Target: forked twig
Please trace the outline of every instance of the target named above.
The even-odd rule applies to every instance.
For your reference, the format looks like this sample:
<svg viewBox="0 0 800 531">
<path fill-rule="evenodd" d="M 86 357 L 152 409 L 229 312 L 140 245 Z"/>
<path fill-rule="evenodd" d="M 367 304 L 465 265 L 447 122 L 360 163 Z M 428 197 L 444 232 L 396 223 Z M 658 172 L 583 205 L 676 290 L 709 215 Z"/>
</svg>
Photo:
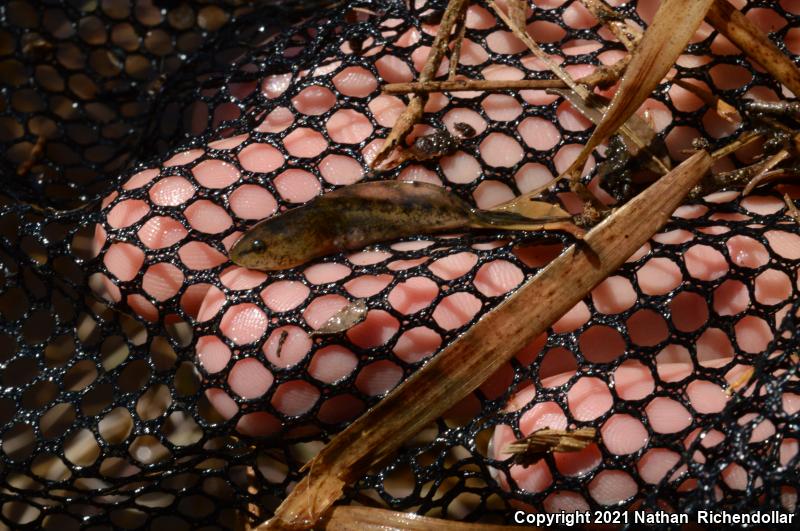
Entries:
<svg viewBox="0 0 800 531">
<path fill-rule="evenodd" d="M 433 79 L 448 48 L 451 33 L 462 12 L 466 10 L 469 0 L 450 0 L 440 23 L 438 31 L 425 64 L 419 76 L 421 82 L 429 81 Z M 374 168 L 378 168 L 381 164 L 421 118 L 427 98 L 426 94 L 412 94 L 407 107 L 397 119 L 394 126 L 370 165 Z"/>
</svg>

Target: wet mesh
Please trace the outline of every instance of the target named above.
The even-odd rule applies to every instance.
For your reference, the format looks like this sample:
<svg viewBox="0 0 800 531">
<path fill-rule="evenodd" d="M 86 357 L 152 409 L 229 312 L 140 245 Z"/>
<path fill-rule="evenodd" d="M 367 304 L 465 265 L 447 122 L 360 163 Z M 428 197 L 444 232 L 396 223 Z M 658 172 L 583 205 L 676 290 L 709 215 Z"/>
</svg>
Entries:
<svg viewBox="0 0 800 531">
<path fill-rule="evenodd" d="M 418 238 L 322 259 L 315 265 L 269 275 L 244 272 L 228 263 L 224 249 L 255 220 L 355 180 L 403 177 L 445 183 L 463 198 L 479 203 L 486 191 L 514 195 L 535 188 L 535 175 L 556 175 L 590 134 L 587 123 L 558 119 L 559 98 L 541 103 L 542 94 L 507 92 L 520 106 L 516 115 L 497 120 L 487 93 L 455 93 L 433 97 L 423 121 L 434 128 L 452 126 L 454 110 L 470 117 L 479 134 L 459 148 L 474 160 L 474 173 L 448 171 L 448 162 L 409 163 L 379 176 L 367 174 L 367 161 L 393 123 L 376 109 L 403 104 L 379 93 L 381 81 L 410 81 L 436 31 L 420 20 L 446 3 L 360 2 L 302 13 L 261 4 L 243 11 L 233 2 L 218 6 L 199 2 L 11 2 L 3 8 L 0 48 L 4 84 L 0 123 L 6 189 L 1 215 L 3 282 L 0 294 L 0 456 L 3 523 L 56 529 L 233 527 L 267 518 L 301 475 L 298 470 L 327 440 L 534 274 L 571 241 L 567 234 L 527 233 Z M 605 288 L 635 295 L 610 306 L 588 296 L 570 320 L 558 323 L 380 469 L 361 479 L 346 496 L 351 501 L 459 520 L 509 522 L 516 507 L 546 510 L 611 507 L 690 511 L 706 507 L 744 511 L 759 507 L 797 511 L 797 383 L 800 235 L 778 192 L 767 190 L 747 198 L 724 192 L 682 207 L 666 228 L 616 273 Z M 625 450 L 598 444 L 564 460 L 549 455 L 524 473 L 495 447 L 502 441 L 527 435 L 526 419 L 550 415 L 553 423 L 613 430 L 615 423 L 642 435 Z M 733 103 L 746 94 L 782 94 L 780 86 L 741 56 L 714 53 L 722 39 L 712 32 L 687 51 L 703 59 L 677 67 L 679 75 L 698 79 Z M 572 47 L 581 53 L 564 55 L 564 65 L 597 64 L 612 50 L 623 50 L 600 26 L 570 27 L 578 2 L 538 2 L 532 34 L 553 54 Z M 534 77 L 550 77 L 523 49 L 505 49 L 496 34 L 505 27 L 469 25 L 459 75 L 481 79 L 492 62 Z M 660 134 L 665 138 L 688 126 L 719 148 L 734 131 L 703 104 L 677 109 L 665 84 L 649 103 L 672 118 Z M 321 317 L 362 296 L 370 309 L 368 319 L 343 335 L 309 339 Z M 784 3 L 756 1 L 747 9 L 772 9 L 778 19 L 772 38 L 787 54 L 788 33 L 800 20 Z M 554 145 L 530 145 L 525 131 L 550 124 L 559 131 Z M 644 288 L 639 278 L 649 268 L 664 272 L 659 288 Z M 50 209 L 102 197 L 102 205 L 66 213 Z M 729 399 L 723 391 L 752 366 L 756 373 Z M 348 369 L 322 370 L 331 352 L 351 362 Z M 491 138 L 505 149 L 499 162 L 480 147 Z M 237 370 L 258 381 L 246 390 L 230 382 Z M 300 113 L 295 102 L 305 89 L 315 111 Z M 561 379 L 540 374 L 553 364 L 568 368 Z M 637 386 L 614 385 L 626 372 L 637 374 Z M 645 27 L 635 4 L 618 8 Z M 290 297 L 273 296 L 278 283 L 291 283 Z M 49 45 L 24 47 L 34 31 Z M 647 460 L 661 463 L 657 472 L 643 472 Z M 748 160 L 733 158 L 719 167 L 738 167 Z M 26 164 L 39 137 L 42 153 Z M 698 399 L 711 387 L 718 402 Z M 196 354 L 210 348 L 215 364 Z M 549 196 L 569 200 L 566 188 Z M 579 407 L 587 393 L 595 407 Z M 334 160 L 349 171 L 329 171 Z M 678 423 L 664 423 L 659 408 Z"/>
</svg>

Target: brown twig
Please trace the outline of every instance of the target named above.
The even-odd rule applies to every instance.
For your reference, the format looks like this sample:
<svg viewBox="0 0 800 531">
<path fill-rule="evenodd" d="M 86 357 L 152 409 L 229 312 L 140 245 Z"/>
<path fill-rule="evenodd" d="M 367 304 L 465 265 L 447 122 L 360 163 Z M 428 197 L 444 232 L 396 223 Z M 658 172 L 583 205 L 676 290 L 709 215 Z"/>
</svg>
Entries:
<svg viewBox="0 0 800 531">
<path fill-rule="evenodd" d="M 345 486 L 356 480 L 371 467 L 385 459 L 432 421 L 443 414 L 476 388 L 517 352 L 564 314 L 614 271 L 667 221 L 672 213 L 683 201 L 687 192 L 710 168 L 713 161 L 706 151 L 700 151 L 617 210 L 607 219 L 588 233 L 581 244 L 571 246 L 494 309 L 490 311 L 370 410 L 333 438 L 309 464 L 310 470 L 278 508 L 269 526 L 276 529 L 292 526 L 314 526 L 342 494 Z"/>
<path fill-rule="evenodd" d="M 425 82 L 433 79 L 448 48 L 451 32 L 462 12 L 466 10 L 469 0 L 450 0 L 440 23 L 438 31 L 425 64 L 419 76 L 420 81 Z M 406 108 L 396 121 L 391 131 L 376 155 L 371 165 L 372 169 L 378 167 L 421 118 L 427 98 L 426 94 L 413 94 L 410 98 Z"/>
<path fill-rule="evenodd" d="M 524 43 L 534 55 L 538 58 L 583 101 L 588 103 L 590 93 L 587 88 L 579 84 L 544 51 L 528 33 L 526 27 L 521 27 L 515 19 L 500 8 L 493 0 L 489 0 L 488 4 L 501 20 L 511 29 L 512 33 Z M 579 170 L 577 175 L 570 175 L 570 188 L 587 205 L 596 209 L 605 208 L 602 204 L 587 187 L 580 182 Z"/>
<path fill-rule="evenodd" d="M 712 153 L 712 158 L 718 160 L 758 140 L 763 137 L 764 133 L 756 131 L 747 131 L 732 142 Z"/>
<path fill-rule="evenodd" d="M 385 84 L 382 88 L 383 93 L 394 94 L 444 92 L 481 91 L 493 92 L 494 91 L 563 88 L 567 87 L 566 83 L 559 79 L 490 80 L 479 80 L 466 79 L 460 80 L 417 82 Z M 597 87 L 606 88 L 617 81 L 627 65 L 630 56 L 626 54 L 624 58 L 607 67 L 600 67 L 590 74 L 575 80 L 579 84 L 590 88 Z"/>
<path fill-rule="evenodd" d="M 579 179 L 583 167 L 591 152 L 609 137 L 623 127 L 628 119 L 651 94 L 654 89 L 672 67 L 701 23 L 713 0 L 664 0 L 659 6 L 652 22 L 644 34 L 612 100 L 602 119 L 581 151 L 565 173 L 574 182 Z"/>
<path fill-rule="evenodd" d="M 510 16 L 499 7 L 493 0 L 489 0 L 488 4 L 492 9 L 511 30 L 513 34 L 523 42 L 535 56 L 541 60 L 566 86 L 574 91 L 584 99 L 588 97 L 589 91 L 584 87 L 580 85 L 545 52 L 529 35 L 525 27 L 519 27 Z"/>
</svg>

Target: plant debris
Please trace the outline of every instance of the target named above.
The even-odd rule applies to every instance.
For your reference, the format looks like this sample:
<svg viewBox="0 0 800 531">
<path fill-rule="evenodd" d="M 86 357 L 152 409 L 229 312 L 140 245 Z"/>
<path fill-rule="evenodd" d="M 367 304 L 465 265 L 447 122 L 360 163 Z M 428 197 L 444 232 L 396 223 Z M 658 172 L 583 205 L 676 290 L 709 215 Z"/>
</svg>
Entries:
<svg viewBox="0 0 800 531">
<path fill-rule="evenodd" d="M 365 320 L 369 310 L 365 299 L 356 299 L 335 313 L 321 326 L 309 334 L 313 337 L 317 336 L 337 334 L 348 330 Z"/>
<path fill-rule="evenodd" d="M 672 168 L 665 144 L 657 135 L 654 129 L 642 118 L 633 113 L 628 119 L 625 128 L 620 128 L 620 136 L 633 159 L 641 156 L 642 164 L 654 173 L 662 174 Z M 559 95 L 565 99 L 586 118 L 597 126 L 603 119 L 603 112 L 607 107 L 609 101 L 597 94 L 591 94 L 585 99 L 578 97 L 573 91 L 566 89 L 551 89 L 546 92 Z"/>
<path fill-rule="evenodd" d="M 738 123 L 742 121 L 742 117 L 735 107 L 717 95 L 712 93 L 707 89 L 689 81 L 688 79 L 673 78 L 672 82 L 676 85 L 690 92 L 702 100 L 708 107 L 712 109 L 722 118 L 731 123 Z"/>
<path fill-rule="evenodd" d="M 730 397 L 737 391 L 748 384 L 751 380 L 755 372 L 755 367 L 747 367 L 734 381 L 729 384 L 725 390 L 726 395 Z"/>
<path fill-rule="evenodd" d="M 289 333 L 285 330 L 281 330 L 276 351 L 276 357 L 280 358 L 281 356 L 282 350 L 288 337 Z"/>
<path fill-rule="evenodd" d="M 331 530 L 388 531 L 398 530 L 409 531 L 428 531 L 432 529 L 438 529 L 446 531 L 510 531 L 519 530 L 519 526 L 494 525 L 485 523 L 473 523 L 448 520 L 404 512 L 394 511 L 381 508 L 357 506 L 349 506 L 341 505 L 333 508 L 320 523 L 320 528 Z M 267 524 L 263 524 L 253 528 L 253 531 L 262 531 L 272 528 Z M 541 529 L 531 526 L 526 526 L 530 530 Z"/>
<path fill-rule="evenodd" d="M 579 452 L 597 440 L 597 430 L 592 427 L 584 427 L 572 430 L 568 430 L 545 428 L 537 430 L 526 437 L 508 445 L 504 452 L 513 454 L 514 463 L 526 467 L 536 463 L 547 454 L 557 452 Z"/>
</svg>

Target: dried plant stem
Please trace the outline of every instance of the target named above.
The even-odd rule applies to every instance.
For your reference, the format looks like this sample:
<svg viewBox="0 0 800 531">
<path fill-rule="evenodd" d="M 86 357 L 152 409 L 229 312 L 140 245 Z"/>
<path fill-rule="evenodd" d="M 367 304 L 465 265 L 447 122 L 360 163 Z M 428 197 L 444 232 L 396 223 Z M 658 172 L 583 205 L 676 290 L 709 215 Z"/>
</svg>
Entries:
<svg viewBox="0 0 800 531">
<path fill-rule="evenodd" d="M 790 179 L 800 179 L 800 171 L 787 168 L 782 168 L 765 172 L 750 181 L 743 191 L 743 195 L 748 195 L 755 188 L 768 183 Z"/>
<path fill-rule="evenodd" d="M 602 0 L 580 0 L 593 15 L 606 25 L 609 29 L 623 44 L 632 53 L 641 40 L 643 33 L 639 28 L 629 23 L 611 7 Z M 700 87 L 681 79 L 673 79 L 673 83 L 691 92 L 701 99 L 721 117 L 730 122 L 741 122 L 741 117 L 736 109 L 723 99 Z"/>
<path fill-rule="evenodd" d="M 672 67 L 701 23 L 710 6 L 714 0 L 664 0 L 660 4 L 651 24 L 644 34 L 612 100 L 601 121 L 576 159 L 565 173 L 573 177 L 579 176 L 586 161 L 593 150 L 623 126 L 628 119 L 650 95 L 659 83 Z"/>
<path fill-rule="evenodd" d="M 469 0 L 450 0 L 443 16 L 426 62 L 419 76 L 420 81 L 425 82 L 433 79 L 448 48 L 452 30 L 462 13 L 466 10 Z M 419 120 L 422 115 L 427 98 L 426 94 L 413 94 L 409 99 L 407 107 L 397 119 L 392 130 L 377 153 L 371 165 L 374 169 L 379 166 Z"/>
<path fill-rule="evenodd" d="M 743 14 L 726 0 L 715 0 L 711 6 L 706 16 L 706 20 L 723 35 L 750 57 L 756 61 L 774 77 L 792 91 L 796 96 L 800 98 L 800 70 L 789 57 L 784 54 L 755 23 L 746 18 Z"/>
<path fill-rule="evenodd" d="M 342 493 L 345 486 L 355 481 L 369 469 L 385 459 L 432 421 L 443 414 L 480 385 L 517 352 L 564 314 L 614 271 L 667 221 L 672 213 L 683 201 L 687 193 L 711 167 L 713 161 L 706 151 L 699 151 L 619 209 L 588 233 L 583 241 L 570 247 L 510 296 L 435 356 L 423 367 L 347 428 L 332 439 L 308 465 L 308 473 L 279 507 L 268 527 L 278 529 L 288 526 L 315 526 Z"/>
<path fill-rule="evenodd" d="M 382 92 L 390 94 L 445 92 L 476 91 L 535 90 L 539 90 L 555 88 L 566 88 L 566 84 L 561 79 L 481 80 L 464 79 L 459 80 L 397 83 L 383 85 Z M 603 87 L 615 83 L 627 65 L 630 55 L 626 56 L 609 67 L 601 67 L 584 77 L 577 79 L 576 83 L 589 87 L 599 86 Z"/>
<path fill-rule="evenodd" d="M 510 16 L 493 1 L 489 0 L 488 4 L 497 15 L 528 48 L 537 57 L 571 90 L 586 103 L 591 93 L 587 88 L 579 84 L 542 49 L 528 33 L 526 27 L 519 24 Z M 580 181 L 580 171 L 575 175 L 570 173 L 570 187 L 586 204 L 598 209 L 604 208 L 601 202 Z"/>
</svg>

